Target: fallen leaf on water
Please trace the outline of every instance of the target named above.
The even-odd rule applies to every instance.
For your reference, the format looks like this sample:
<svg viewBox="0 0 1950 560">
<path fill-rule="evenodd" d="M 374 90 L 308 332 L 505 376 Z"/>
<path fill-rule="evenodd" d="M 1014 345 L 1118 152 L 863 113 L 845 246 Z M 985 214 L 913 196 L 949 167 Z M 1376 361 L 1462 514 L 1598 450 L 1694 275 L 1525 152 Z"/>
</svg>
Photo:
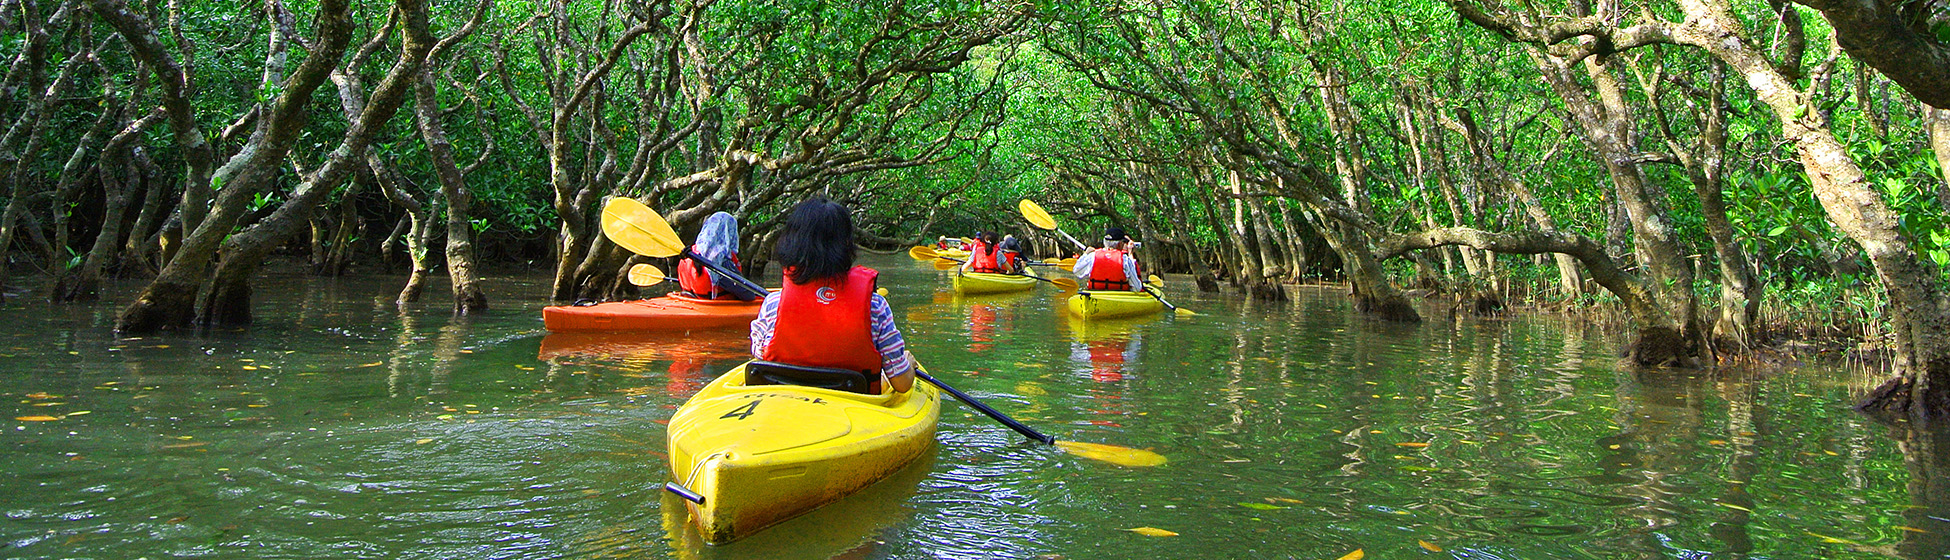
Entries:
<svg viewBox="0 0 1950 560">
<path fill-rule="evenodd" d="M 1337 560 L 1360 560 L 1365 557 L 1364 549 L 1356 549 L 1356 550 L 1346 554 Z"/>
<path fill-rule="evenodd" d="M 1807 535 L 1816 537 L 1822 540 L 1822 542 L 1832 544 L 1837 544 L 1860 545 L 1858 543 L 1844 539 L 1837 538 L 1810 532 L 1806 532 Z"/>
<path fill-rule="evenodd" d="M 71 416 L 91 414 L 93 411 L 85 410 L 78 411 L 74 411 L 66 414 L 66 416 Z"/>
<path fill-rule="evenodd" d="M 1714 439 L 1716 440 L 1710 440 L 1707 442 L 1709 445 L 1713 445 L 1717 446 L 1722 445 L 1727 445 L 1727 441 L 1721 440 Z"/>
<path fill-rule="evenodd" d="M 183 523 L 189 519 L 189 516 L 185 515 L 169 519 L 164 523 L 171 525 Z"/>
<path fill-rule="evenodd" d="M 444 415 L 440 415 L 435 418 L 442 420 L 450 420 L 454 419 L 454 416 L 450 414 L 446 414 Z"/>
<path fill-rule="evenodd" d="M 1418 540 L 1418 545 L 1422 548 L 1431 552 L 1443 552 L 1443 548 L 1435 544 L 1425 540 Z"/>
<path fill-rule="evenodd" d="M 382 362 L 375 362 L 367 364 L 363 364 L 357 367 L 365 368 L 368 367 L 375 367 L 380 366 L 384 364 L 383 360 Z"/>
<path fill-rule="evenodd" d="M 183 443 L 164 445 L 162 449 L 174 449 L 198 447 L 208 445 L 208 442 L 191 442 L 187 443 Z"/>
<path fill-rule="evenodd" d="M 1162 529 L 1155 528 L 1147 526 L 1127 529 L 1125 530 L 1148 536 L 1157 537 L 1163 537 L 1178 536 L 1178 533 Z"/>
<path fill-rule="evenodd" d="M 40 407 L 57 406 L 66 404 L 65 402 L 59 401 L 52 401 L 50 402 L 36 403 L 32 406 Z"/>
<path fill-rule="evenodd" d="M 1896 526 L 1897 529 L 1905 531 L 1913 532 L 1917 533 L 1928 534 L 1929 532 L 1925 530 L 1917 528 L 1905 526 Z"/>
<path fill-rule="evenodd" d="M 1429 446 L 1429 444 L 1424 442 L 1399 442 L 1394 444 L 1401 447 L 1416 448 L 1425 448 Z"/>
<path fill-rule="evenodd" d="M 1716 505 L 1727 508 L 1750 513 L 1754 512 L 1751 509 L 1737 505 L 1719 502 L 1715 502 Z"/>
<path fill-rule="evenodd" d="M 1304 503 L 1303 501 L 1296 499 L 1281 497 L 1270 497 L 1265 499 L 1269 502 L 1292 504 L 1300 504 Z"/>
<path fill-rule="evenodd" d="M 41 415 L 35 415 L 31 416 L 25 416 L 15 417 L 15 420 L 20 421 L 30 421 L 34 422 L 49 421 L 57 421 L 61 419 L 60 417 Z"/>
<path fill-rule="evenodd" d="M 422 438 L 424 439 L 419 439 L 415 441 L 416 446 L 417 445 L 430 443 L 435 440 L 431 438 Z"/>
<path fill-rule="evenodd" d="M 51 395 L 47 393 L 43 392 L 37 392 L 33 393 L 30 393 L 24 396 L 33 399 L 44 399 L 57 398 L 57 395 Z"/>
<path fill-rule="evenodd" d="M 1289 509 L 1289 507 L 1283 506 L 1279 506 L 1261 503 L 1247 502 L 1240 502 L 1238 505 L 1249 508 L 1259 510 L 1278 510 Z"/>
</svg>

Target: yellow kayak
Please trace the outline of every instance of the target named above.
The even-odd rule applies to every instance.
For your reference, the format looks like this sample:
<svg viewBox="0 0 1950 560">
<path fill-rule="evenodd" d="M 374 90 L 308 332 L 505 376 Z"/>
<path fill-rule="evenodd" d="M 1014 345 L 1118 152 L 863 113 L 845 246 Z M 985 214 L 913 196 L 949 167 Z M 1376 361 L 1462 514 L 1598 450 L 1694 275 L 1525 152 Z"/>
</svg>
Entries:
<svg viewBox="0 0 1950 560">
<path fill-rule="evenodd" d="M 1133 317 L 1155 313 L 1163 309 L 1163 303 L 1155 297 L 1144 292 L 1102 291 L 1080 291 L 1069 298 L 1068 309 L 1075 315 L 1087 319 Z"/>
<path fill-rule="evenodd" d="M 963 249 L 942 249 L 937 251 L 938 257 L 957 260 L 967 260 L 970 255 L 970 251 Z"/>
<path fill-rule="evenodd" d="M 953 288 L 959 294 L 981 294 L 1026 291 L 1032 289 L 1038 281 L 1031 276 L 973 272 L 959 272 L 953 276 Z"/>
<path fill-rule="evenodd" d="M 833 502 L 893 474 L 932 445 L 942 397 L 934 385 L 917 381 L 909 392 L 873 395 L 803 385 L 747 384 L 749 363 L 724 374 L 700 390 L 673 415 L 669 423 L 668 448 L 674 480 L 671 491 L 685 497 L 700 538 L 712 544 L 730 542 Z M 757 384 L 778 374 L 756 374 Z"/>
</svg>

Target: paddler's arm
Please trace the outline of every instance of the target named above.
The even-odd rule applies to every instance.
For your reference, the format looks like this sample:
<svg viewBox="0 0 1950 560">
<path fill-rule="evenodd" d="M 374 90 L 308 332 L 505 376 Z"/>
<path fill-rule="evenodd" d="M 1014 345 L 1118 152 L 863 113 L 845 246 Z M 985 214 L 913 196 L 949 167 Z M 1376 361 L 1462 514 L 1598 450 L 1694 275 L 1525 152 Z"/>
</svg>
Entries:
<svg viewBox="0 0 1950 560">
<path fill-rule="evenodd" d="M 904 338 L 895 324 L 891 308 L 882 296 L 874 294 L 870 306 L 870 324 L 874 345 L 882 355 L 883 365 L 881 373 L 888 387 L 901 392 L 909 390 L 913 383 L 915 363 L 913 357 L 906 351 Z"/>
<path fill-rule="evenodd" d="M 903 352 L 902 359 L 907 365 L 903 371 L 892 377 L 887 377 L 886 370 L 882 372 L 884 382 L 896 392 L 905 392 L 910 390 L 914 382 L 914 360 L 911 353 Z"/>
</svg>

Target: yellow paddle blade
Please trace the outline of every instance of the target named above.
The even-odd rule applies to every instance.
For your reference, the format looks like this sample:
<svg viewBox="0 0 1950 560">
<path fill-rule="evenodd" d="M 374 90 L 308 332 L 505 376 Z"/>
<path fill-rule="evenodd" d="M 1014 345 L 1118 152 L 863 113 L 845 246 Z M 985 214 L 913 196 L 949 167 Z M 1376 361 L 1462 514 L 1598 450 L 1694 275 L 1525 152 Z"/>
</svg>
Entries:
<svg viewBox="0 0 1950 560">
<path fill-rule="evenodd" d="M 924 246 L 914 246 L 907 252 L 912 259 L 924 261 L 936 258 L 940 255 L 935 248 Z"/>
<path fill-rule="evenodd" d="M 1129 467 L 1151 467 L 1164 465 L 1168 458 L 1151 451 L 1112 445 L 1058 440 L 1054 446 L 1074 455 Z"/>
<path fill-rule="evenodd" d="M 964 237 L 959 239 L 963 245 L 964 249 L 970 248 L 974 245 L 975 241 L 974 239 L 968 237 Z"/>
<path fill-rule="evenodd" d="M 1019 211 L 1027 221 L 1037 228 L 1045 230 L 1055 230 L 1057 226 L 1052 216 L 1036 203 L 1028 199 L 1022 199 L 1018 205 Z"/>
<path fill-rule="evenodd" d="M 880 287 L 875 290 L 876 294 L 881 296 L 886 297 L 889 293 L 888 289 L 884 287 Z"/>
<path fill-rule="evenodd" d="M 684 245 L 666 220 L 657 213 L 636 200 L 626 197 L 612 197 L 605 205 L 601 221 L 602 230 L 613 242 L 637 254 L 655 257 L 667 257 L 677 255 L 683 251 Z"/>
<path fill-rule="evenodd" d="M 953 269 L 961 265 L 959 263 L 953 260 L 943 259 L 935 259 L 932 263 L 933 268 L 944 271 Z"/>
<path fill-rule="evenodd" d="M 1158 288 L 1162 289 L 1165 287 L 1165 283 L 1161 278 L 1154 274 L 1145 277 L 1145 282 Z"/>
<path fill-rule="evenodd" d="M 1183 307 L 1179 307 L 1174 310 L 1174 312 L 1177 316 L 1188 317 L 1198 316 L 1199 314 L 1189 309 Z"/>
<path fill-rule="evenodd" d="M 1071 257 L 1048 262 L 1063 268 L 1072 268 L 1076 265 L 1077 259 L 1073 257 Z"/>
<path fill-rule="evenodd" d="M 1058 288 L 1064 291 L 1075 291 L 1079 289 L 1079 284 L 1076 279 L 1059 277 L 1051 279 L 1051 283 Z"/>
<path fill-rule="evenodd" d="M 663 281 L 668 278 L 663 271 L 649 264 L 636 264 L 628 270 L 628 280 L 633 284 L 641 287 L 654 285 Z"/>
</svg>

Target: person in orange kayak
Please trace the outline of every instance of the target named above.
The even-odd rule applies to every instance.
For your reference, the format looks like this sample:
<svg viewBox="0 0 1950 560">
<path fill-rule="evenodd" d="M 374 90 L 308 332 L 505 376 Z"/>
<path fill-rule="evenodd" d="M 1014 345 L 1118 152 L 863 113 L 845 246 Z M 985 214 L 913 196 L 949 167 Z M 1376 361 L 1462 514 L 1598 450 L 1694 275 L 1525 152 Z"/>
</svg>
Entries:
<svg viewBox="0 0 1950 560">
<path fill-rule="evenodd" d="M 1079 257 L 1072 271 L 1079 280 L 1085 282 L 1083 289 L 1094 291 L 1121 291 L 1140 292 L 1144 291 L 1140 269 L 1135 258 L 1130 253 L 1132 242 L 1122 228 L 1112 226 L 1106 230 L 1102 248 L 1093 250 Z"/>
<path fill-rule="evenodd" d="M 970 248 L 970 254 L 968 260 L 963 263 L 962 270 L 966 272 L 993 273 L 1006 273 L 1010 271 L 1003 265 L 997 235 L 992 232 L 977 232 L 975 242 Z"/>
<path fill-rule="evenodd" d="M 739 249 L 739 237 L 737 219 L 727 212 L 717 212 L 707 218 L 691 249 L 692 252 L 728 270 L 738 273 L 742 272 L 737 254 Z M 742 283 L 728 277 L 719 278 L 717 274 L 690 258 L 682 258 L 676 268 L 676 278 L 679 286 L 686 294 L 700 298 L 751 301 L 765 295 L 761 293 L 754 293 Z"/>
<path fill-rule="evenodd" d="M 782 289 L 766 296 L 757 318 L 751 323 L 752 355 L 758 359 L 806 367 L 840 368 L 864 372 L 880 379 L 871 390 L 907 392 L 913 384 L 915 367 L 886 299 L 875 293 L 878 271 L 854 265 L 855 253 L 852 222 L 845 206 L 816 196 L 792 208 L 777 246 L 776 260 L 781 264 L 785 276 Z"/>
</svg>

